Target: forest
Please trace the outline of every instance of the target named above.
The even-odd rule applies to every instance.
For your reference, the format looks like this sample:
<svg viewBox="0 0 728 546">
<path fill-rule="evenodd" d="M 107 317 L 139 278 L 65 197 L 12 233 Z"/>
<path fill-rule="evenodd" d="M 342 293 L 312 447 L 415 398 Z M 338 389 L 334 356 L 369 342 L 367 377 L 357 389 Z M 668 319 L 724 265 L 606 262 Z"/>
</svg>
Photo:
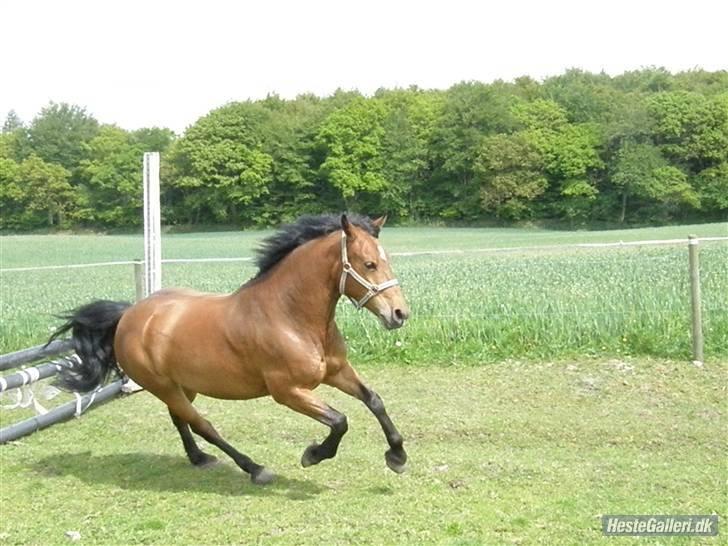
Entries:
<svg viewBox="0 0 728 546">
<path fill-rule="evenodd" d="M 641 225 L 722 220 L 728 216 L 728 71 L 710 72 L 698 69 L 673 74 L 664 69 L 652 67 L 613 76 L 574 69 L 539 82 L 526 76 L 510 82 L 461 82 L 446 90 L 382 89 L 370 96 L 343 89 L 323 98 L 306 93 L 288 101 L 272 93 L 264 99 L 228 103 L 207 113 L 179 135 L 168 129 L 155 127 L 128 130 L 99 121 L 81 105 L 49 103 L 31 120 L 22 120 L 11 110 L 0 133 L 0 228 L 5 232 L 66 229 L 131 229 L 142 221 L 141 161 L 143 151 L 161 151 L 163 220 L 166 225 L 259 227 L 278 224 L 304 213 L 345 210 L 388 215 L 393 223 L 474 225 L 548 222 L 568 226 Z"/>
</svg>

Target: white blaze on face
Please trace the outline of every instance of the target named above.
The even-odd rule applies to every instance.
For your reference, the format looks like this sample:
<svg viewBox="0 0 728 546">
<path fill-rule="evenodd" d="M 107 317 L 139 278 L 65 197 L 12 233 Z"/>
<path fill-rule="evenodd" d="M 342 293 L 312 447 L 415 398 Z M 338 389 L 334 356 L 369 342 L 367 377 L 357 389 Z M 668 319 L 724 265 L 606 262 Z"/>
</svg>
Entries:
<svg viewBox="0 0 728 546">
<path fill-rule="evenodd" d="M 387 257 L 385 252 L 382 246 L 378 244 L 377 246 L 378 248 L 379 255 L 382 260 L 386 262 L 387 261 Z"/>
</svg>

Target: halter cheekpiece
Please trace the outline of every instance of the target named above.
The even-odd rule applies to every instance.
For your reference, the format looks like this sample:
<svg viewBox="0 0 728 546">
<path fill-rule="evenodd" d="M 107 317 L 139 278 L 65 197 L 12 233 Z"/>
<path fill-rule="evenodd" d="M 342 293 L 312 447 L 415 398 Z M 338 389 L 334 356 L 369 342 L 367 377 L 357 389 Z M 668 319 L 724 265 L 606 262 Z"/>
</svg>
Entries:
<svg viewBox="0 0 728 546">
<path fill-rule="evenodd" d="M 345 295 L 345 288 L 346 280 L 349 275 L 367 290 L 367 291 L 361 299 L 357 300 L 351 296 L 347 296 L 354 305 L 359 310 L 371 299 L 387 289 L 399 284 L 399 281 L 395 278 L 386 281 L 380 284 L 373 284 L 357 272 L 356 272 L 351 264 L 348 260 L 347 245 L 347 237 L 345 231 L 342 230 L 341 245 L 341 251 L 342 271 L 339 283 L 339 290 L 341 295 Z"/>
</svg>

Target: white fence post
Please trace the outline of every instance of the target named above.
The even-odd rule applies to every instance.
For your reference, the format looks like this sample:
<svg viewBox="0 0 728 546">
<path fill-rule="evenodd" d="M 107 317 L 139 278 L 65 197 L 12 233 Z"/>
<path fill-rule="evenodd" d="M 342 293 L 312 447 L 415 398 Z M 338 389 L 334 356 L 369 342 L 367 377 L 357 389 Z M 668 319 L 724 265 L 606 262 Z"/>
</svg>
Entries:
<svg viewBox="0 0 728 546">
<path fill-rule="evenodd" d="M 158 152 L 146 152 L 144 156 L 143 168 L 144 198 L 144 237 L 145 275 L 144 296 L 148 296 L 161 288 L 161 225 L 160 202 L 160 182 L 159 178 L 160 168 L 160 157 Z"/>
</svg>

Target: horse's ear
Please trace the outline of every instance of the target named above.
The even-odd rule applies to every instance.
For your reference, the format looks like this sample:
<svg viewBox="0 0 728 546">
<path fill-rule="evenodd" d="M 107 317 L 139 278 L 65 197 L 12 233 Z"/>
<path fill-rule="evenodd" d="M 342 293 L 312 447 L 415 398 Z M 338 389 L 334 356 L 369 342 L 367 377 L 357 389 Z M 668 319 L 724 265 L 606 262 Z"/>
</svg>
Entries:
<svg viewBox="0 0 728 546">
<path fill-rule="evenodd" d="M 348 237 L 352 238 L 354 237 L 354 233 L 351 224 L 348 219 L 346 214 L 342 214 L 341 219 L 341 226 L 344 232 L 347 236 Z"/>
<path fill-rule="evenodd" d="M 373 225 L 379 230 L 384 226 L 387 220 L 387 215 L 384 215 L 372 221 Z"/>
</svg>

